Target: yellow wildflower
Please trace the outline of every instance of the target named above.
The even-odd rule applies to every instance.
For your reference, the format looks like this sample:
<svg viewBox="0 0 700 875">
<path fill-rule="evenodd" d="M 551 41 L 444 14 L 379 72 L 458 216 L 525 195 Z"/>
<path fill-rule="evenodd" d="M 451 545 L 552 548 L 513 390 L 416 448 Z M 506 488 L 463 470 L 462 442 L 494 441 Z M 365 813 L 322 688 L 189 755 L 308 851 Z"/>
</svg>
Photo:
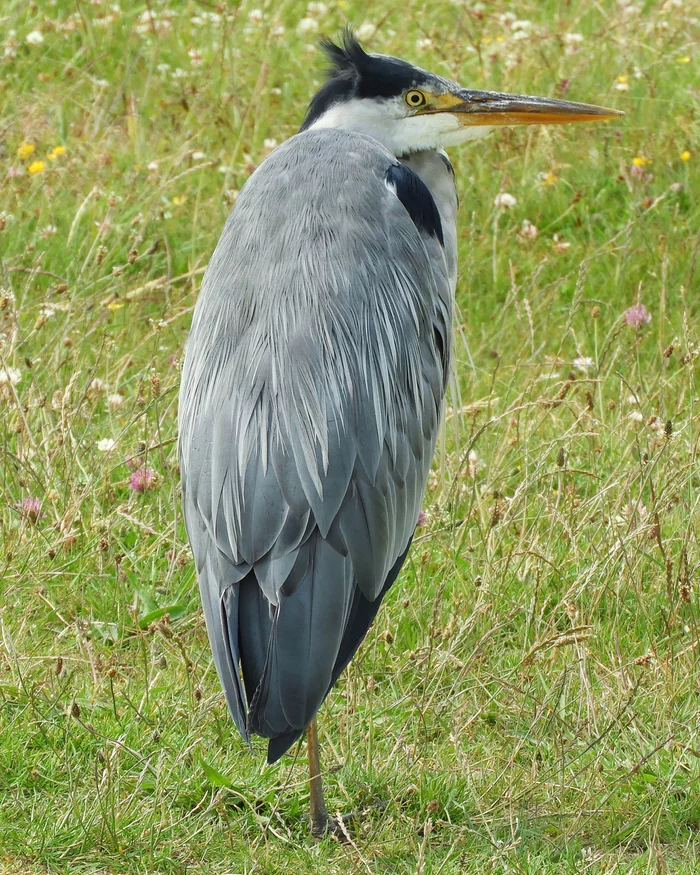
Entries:
<svg viewBox="0 0 700 875">
<path fill-rule="evenodd" d="M 504 42 L 505 38 L 504 35 L 500 34 L 496 37 L 496 41 L 500 43 L 500 42 Z"/>
<path fill-rule="evenodd" d="M 686 149 L 681 154 L 681 161 L 685 162 L 689 161 L 691 156 L 691 152 L 690 151 Z"/>
<path fill-rule="evenodd" d="M 65 154 L 66 151 L 66 147 L 62 145 L 58 145 L 49 152 L 47 156 L 49 160 L 53 161 Z"/>
<path fill-rule="evenodd" d="M 558 181 L 558 177 L 552 171 L 548 171 L 543 177 L 543 181 L 545 185 L 550 186 L 554 184 Z"/>
<path fill-rule="evenodd" d="M 112 301 L 105 306 L 111 311 L 115 311 L 120 309 L 124 306 L 123 302 L 119 301 Z"/>
<path fill-rule="evenodd" d="M 617 82 L 624 85 L 628 83 L 628 76 L 623 74 L 624 75 L 619 75 L 617 78 Z"/>
<path fill-rule="evenodd" d="M 632 162 L 634 166 L 639 167 L 643 167 L 651 165 L 653 162 L 653 160 L 642 155 L 638 155 L 634 157 Z"/>
<path fill-rule="evenodd" d="M 493 42 L 492 38 L 486 36 L 482 38 L 482 42 L 484 45 L 488 45 L 492 43 Z"/>
<path fill-rule="evenodd" d="M 179 206 L 185 203 L 187 198 L 183 195 L 177 195 L 172 197 L 172 202 L 175 206 Z"/>
<path fill-rule="evenodd" d="M 682 64 L 687 64 L 691 62 L 691 57 L 686 55 L 687 56 L 682 56 L 677 59 L 677 63 Z"/>
<path fill-rule="evenodd" d="M 43 171 L 45 167 L 45 162 L 41 160 L 38 160 L 33 162 L 29 165 L 27 169 L 29 173 L 33 175 L 39 173 Z"/>
<path fill-rule="evenodd" d="M 17 154 L 21 161 L 25 161 L 33 154 L 36 148 L 34 145 L 26 142 L 23 142 L 17 150 Z"/>
</svg>

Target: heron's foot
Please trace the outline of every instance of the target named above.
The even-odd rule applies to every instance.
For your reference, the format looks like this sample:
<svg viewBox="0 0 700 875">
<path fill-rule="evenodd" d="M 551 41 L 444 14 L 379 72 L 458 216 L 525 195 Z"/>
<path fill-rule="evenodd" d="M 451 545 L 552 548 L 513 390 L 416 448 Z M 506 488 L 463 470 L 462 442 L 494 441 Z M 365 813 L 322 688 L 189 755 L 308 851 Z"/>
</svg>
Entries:
<svg viewBox="0 0 700 875">
<path fill-rule="evenodd" d="M 329 834 L 342 842 L 348 841 L 353 830 L 354 823 L 356 822 L 356 815 L 352 812 L 348 814 L 339 816 L 331 816 L 324 812 L 323 815 L 311 819 L 311 833 L 314 838 L 320 839 Z"/>
</svg>

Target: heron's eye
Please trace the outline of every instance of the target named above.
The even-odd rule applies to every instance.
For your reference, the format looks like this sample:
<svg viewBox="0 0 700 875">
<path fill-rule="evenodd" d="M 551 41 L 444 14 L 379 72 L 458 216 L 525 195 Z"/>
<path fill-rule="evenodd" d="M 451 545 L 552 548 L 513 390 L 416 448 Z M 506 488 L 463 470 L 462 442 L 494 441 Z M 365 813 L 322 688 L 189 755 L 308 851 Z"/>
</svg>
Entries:
<svg viewBox="0 0 700 875">
<path fill-rule="evenodd" d="M 415 90 L 410 90 L 405 95 L 405 101 L 410 107 L 415 108 L 422 106 L 426 103 L 426 97 L 421 91 Z"/>
</svg>

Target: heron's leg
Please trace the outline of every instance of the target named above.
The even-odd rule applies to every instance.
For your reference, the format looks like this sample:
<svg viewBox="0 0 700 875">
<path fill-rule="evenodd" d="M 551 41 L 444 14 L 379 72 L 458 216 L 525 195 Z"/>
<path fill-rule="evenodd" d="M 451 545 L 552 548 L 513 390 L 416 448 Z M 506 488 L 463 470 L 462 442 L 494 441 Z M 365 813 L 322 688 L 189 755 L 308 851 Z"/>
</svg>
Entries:
<svg viewBox="0 0 700 875">
<path fill-rule="evenodd" d="M 322 837 L 327 831 L 329 819 L 324 799 L 320 764 L 319 745 L 316 716 L 307 728 L 307 743 L 309 767 L 310 791 L 311 832 L 314 837 Z"/>
</svg>

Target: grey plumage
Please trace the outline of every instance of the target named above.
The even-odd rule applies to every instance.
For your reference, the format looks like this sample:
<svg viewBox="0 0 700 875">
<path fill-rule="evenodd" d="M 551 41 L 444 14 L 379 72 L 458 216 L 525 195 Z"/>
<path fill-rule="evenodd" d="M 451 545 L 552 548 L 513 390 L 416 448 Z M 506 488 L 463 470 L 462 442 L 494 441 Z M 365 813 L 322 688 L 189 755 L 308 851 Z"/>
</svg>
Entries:
<svg viewBox="0 0 700 875">
<path fill-rule="evenodd" d="M 277 759 L 305 729 L 364 636 L 384 594 L 400 569 L 415 527 L 437 435 L 449 360 L 452 302 L 456 272 L 456 196 L 450 166 L 437 151 L 420 152 L 402 159 L 427 185 L 439 210 L 445 244 L 419 229 L 385 178 L 397 159 L 375 139 L 356 132 L 333 129 L 311 130 L 296 135 L 273 152 L 247 182 L 230 214 L 203 281 L 185 357 L 180 402 L 180 453 L 185 519 L 194 557 L 215 662 L 232 715 L 246 740 L 252 732 L 269 738 L 268 759 Z"/>
</svg>

